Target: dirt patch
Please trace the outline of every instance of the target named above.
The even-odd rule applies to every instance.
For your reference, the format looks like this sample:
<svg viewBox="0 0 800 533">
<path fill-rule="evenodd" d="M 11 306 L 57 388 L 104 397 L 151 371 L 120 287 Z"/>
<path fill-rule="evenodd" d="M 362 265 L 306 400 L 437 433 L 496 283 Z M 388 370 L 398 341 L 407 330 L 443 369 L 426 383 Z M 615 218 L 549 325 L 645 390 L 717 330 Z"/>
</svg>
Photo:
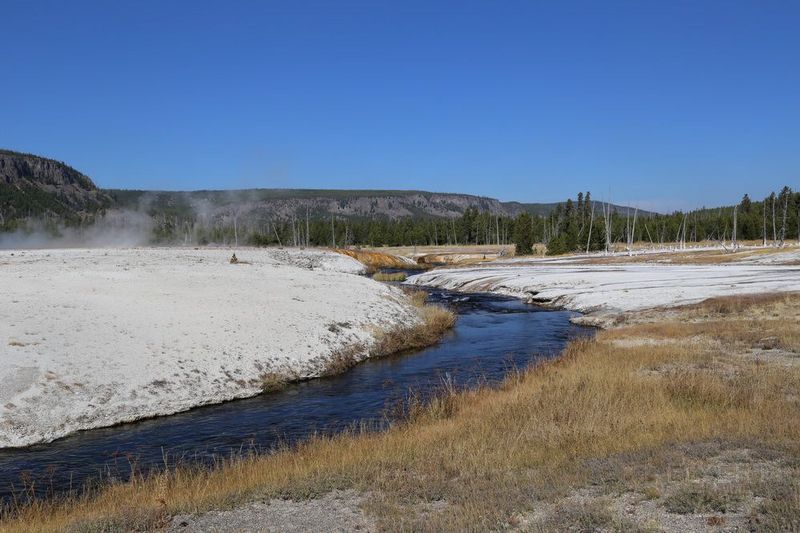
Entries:
<svg viewBox="0 0 800 533">
<path fill-rule="evenodd" d="M 181 515 L 174 517 L 168 529 L 172 533 L 239 532 L 294 532 L 319 531 L 334 532 L 371 531 L 375 530 L 375 524 L 360 508 L 364 497 L 353 491 L 334 491 L 317 499 L 298 501 L 278 499 L 253 503 L 230 510 L 209 512 L 199 515 Z"/>
<path fill-rule="evenodd" d="M 739 443 L 705 442 L 667 447 L 644 454 L 620 455 L 584 464 L 590 483 L 554 500 L 537 502 L 532 510 L 515 517 L 516 529 L 552 531 L 577 530 L 674 531 L 795 530 L 798 508 L 798 465 L 793 455 L 782 451 Z"/>
</svg>

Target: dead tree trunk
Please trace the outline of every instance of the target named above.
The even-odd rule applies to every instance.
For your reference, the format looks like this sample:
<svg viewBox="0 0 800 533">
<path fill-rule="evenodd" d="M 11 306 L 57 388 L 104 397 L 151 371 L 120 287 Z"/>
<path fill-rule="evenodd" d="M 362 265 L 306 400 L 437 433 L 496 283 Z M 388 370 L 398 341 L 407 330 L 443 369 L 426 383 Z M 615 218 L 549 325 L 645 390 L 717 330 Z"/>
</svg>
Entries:
<svg viewBox="0 0 800 533">
<path fill-rule="evenodd" d="M 273 223 L 272 225 L 280 248 L 282 248 L 282 243 L 279 234 L 277 230 L 277 224 Z"/>
<path fill-rule="evenodd" d="M 772 218 L 773 240 L 773 244 L 775 244 L 777 240 L 776 222 L 775 217 L 776 219 L 775 205 L 776 201 L 776 197 L 774 192 L 771 197 L 772 202 Z"/>
<path fill-rule="evenodd" d="M 786 186 L 782 191 L 782 195 L 784 198 L 783 208 L 781 229 L 780 234 L 780 246 L 783 247 L 784 245 L 786 233 L 786 228 L 788 209 L 788 200 L 791 195 L 791 191 Z"/>
<path fill-rule="evenodd" d="M 609 205 L 605 202 L 603 202 L 603 211 L 605 230 L 605 252 L 608 253 L 610 252 L 611 244 L 611 209 Z"/>
<path fill-rule="evenodd" d="M 633 221 L 629 236 L 629 246 L 628 244 L 629 252 L 629 257 L 632 253 L 632 249 L 635 238 L 635 229 L 638 212 L 638 207 L 635 209 Z"/>
<path fill-rule="evenodd" d="M 680 242 L 680 248 L 681 250 L 685 250 L 686 231 L 686 227 L 688 214 L 685 214 L 684 217 L 682 225 L 681 237 Z"/>
</svg>

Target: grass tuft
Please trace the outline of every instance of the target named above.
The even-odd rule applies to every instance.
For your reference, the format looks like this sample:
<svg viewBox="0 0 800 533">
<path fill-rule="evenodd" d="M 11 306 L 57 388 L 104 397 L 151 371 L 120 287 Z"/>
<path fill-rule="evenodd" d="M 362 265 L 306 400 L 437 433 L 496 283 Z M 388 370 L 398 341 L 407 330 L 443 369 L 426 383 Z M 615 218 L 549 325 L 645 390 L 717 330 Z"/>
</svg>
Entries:
<svg viewBox="0 0 800 533">
<path fill-rule="evenodd" d="M 383 282 L 402 282 L 407 279 L 407 275 L 403 272 L 388 273 L 380 272 L 376 272 L 372 277 L 373 280 Z"/>
<path fill-rule="evenodd" d="M 331 354 L 326 361 L 325 367 L 321 375 L 324 376 L 331 376 L 343 373 L 350 369 L 361 361 L 363 357 L 361 354 L 365 353 L 365 347 L 361 344 L 355 344 L 346 346 Z"/>
<path fill-rule="evenodd" d="M 735 492 L 728 488 L 715 487 L 709 484 L 699 484 L 689 483 L 681 486 L 664 500 L 665 507 L 669 512 L 679 514 L 687 514 L 711 512 L 727 513 L 736 510 L 742 499 L 741 494 Z"/>
<path fill-rule="evenodd" d="M 275 392 L 284 389 L 293 379 L 292 377 L 282 373 L 276 372 L 265 372 L 260 377 L 262 392 Z"/>
<path fill-rule="evenodd" d="M 439 341 L 444 333 L 454 326 L 456 319 L 455 313 L 439 305 L 425 304 L 423 299 L 416 293 L 412 296 L 412 300 L 419 309 L 420 323 L 407 326 L 402 326 L 378 332 L 376 342 L 370 350 L 370 357 L 379 357 L 427 347 Z"/>
</svg>

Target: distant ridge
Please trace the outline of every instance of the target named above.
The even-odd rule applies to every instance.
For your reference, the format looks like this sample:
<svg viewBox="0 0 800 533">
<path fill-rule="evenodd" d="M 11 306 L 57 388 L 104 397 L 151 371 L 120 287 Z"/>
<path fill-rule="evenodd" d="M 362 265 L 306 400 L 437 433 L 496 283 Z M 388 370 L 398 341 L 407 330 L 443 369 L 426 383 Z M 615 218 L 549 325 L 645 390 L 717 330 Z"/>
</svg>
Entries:
<svg viewBox="0 0 800 533">
<path fill-rule="evenodd" d="M 537 203 L 503 202 L 493 198 L 464 194 L 405 190 L 267 189 L 175 191 L 158 191 L 111 189 L 99 189 L 90 178 L 62 162 L 34 155 L 0 149 L 0 227 L 9 220 L 40 217 L 54 217 L 64 219 L 78 219 L 107 209 L 121 209 L 143 211 L 153 216 L 166 216 L 218 218 L 234 212 L 243 219 L 288 219 L 292 217 L 323 217 L 400 219 L 410 217 L 447 218 L 458 217 L 471 210 L 513 217 L 524 212 L 540 215 L 551 213 L 560 203 Z"/>
<path fill-rule="evenodd" d="M 525 212 L 537 215 L 547 215 L 564 202 L 539 203 L 503 202 L 494 198 L 458 193 L 444 193 L 414 190 L 265 189 L 174 191 L 157 191 L 108 189 L 108 193 L 113 197 L 117 206 L 133 209 L 143 208 L 152 212 L 167 212 L 184 215 L 193 210 L 229 210 L 235 207 L 243 212 L 258 212 L 260 216 L 282 218 L 304 215 L 308 212 L 311 217 L 332 216 L 344 217 L 397 219 L 408 217 L 459 217 L 469 209 L 505 216 L 516 216 Z M 614 210 L 625 210 L 625 206 L 611 205 Z M 647 216 L 655 213 L 639 210 L 640 215 Z M 593 202 L 599 209 L 602 204 Z"/>
</svg>

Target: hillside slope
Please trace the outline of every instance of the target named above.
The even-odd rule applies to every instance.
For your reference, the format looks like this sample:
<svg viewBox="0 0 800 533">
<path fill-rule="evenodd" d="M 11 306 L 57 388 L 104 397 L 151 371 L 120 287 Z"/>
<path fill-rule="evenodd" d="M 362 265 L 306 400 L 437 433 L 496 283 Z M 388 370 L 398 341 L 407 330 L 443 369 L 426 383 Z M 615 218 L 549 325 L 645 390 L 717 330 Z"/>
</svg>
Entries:
<svg viewBox="0 0 800 533">
<path fill-rule="evenodd" d="M 456 217 L 471 209 L 499 214 L 510 214 L 503 203 L 495 199 L 462 194 L 436 193 L 421 191 L 354 190 L 267 189 L 250 189 L 226 191 L 152 191 L 108 190 L 118 207 L 146 210 L 152 214 L 163 213 L 174 215 L 186 215 L 192 213 L 201 217 L 211 217 L 236 211 L 237 215 L 254 215 L 258 217 L 284 219 L 294 216 L 305 216 L 307 212 L 313 218 L 333 216 L 395 219 L 407 217 Z"/>
<path fill-rule="evenodd" d="M 505 202 L 492 198 L 465 194 L 404 190 L 247 189 L 243 190 L 160 191 L 100 189 L 85 175 L 61 162 L 29 154 L 0 149 L 0 229 L 13 229 L 16 221 L 24 219 L 80 220 L 103 209 L 115 209 L 142 212 L 160 220 L 178 219 L 208 222 L 234 218 L 246 224 L 257 225 L 267 221 L 302 219 L 307 215 L 312 219 L 380 219 L 395 220 L 407 218 L 456 218 L 471 210 L 512 217 L 524 212 L 545 216 L 557 207 L 559 203 L 533 203 Z"/>
<path fill-rule="evenodd" d="M 375 218 L 398 219 L 408 217 L 449 218 L 462 216 L 469 209 L 504 216 L 516 216 L 524 212 L 536 215 L 547 215 L 557 207 L 560 203 L 535 203 L 503 202 L 497 199 L 466 194 L 405 190 L 374 190 L 254 189 L 223 191 L 153 191 L 109 189 L 109 193 L 118 207 L 136 210 L 144 210 L 154 215 L 207 218 L 235 215 L 242 218 L 256 218 L 265 220 L 303 218 L 307 212 L 312 219 L 327 218 L 331 216 L 346 218 Z M 615 210 L 622 210 L 626 207 L 614 205 Z M 652 213 L 640 211 L 642 217 Z"/>
<path fill-rule="evenodd" d="M 77 218 L 84 214 L 93 213 L 102 208 L 109 206 L 112 201 L 109 195 L 98 188 L 90 178 L 61 162 L 33 155 L 5 150 L 0 150 L 0 227 L 16 219 L 31 217 L 35 218 L 54 217 L 61 219 Z"/>
</svg>

